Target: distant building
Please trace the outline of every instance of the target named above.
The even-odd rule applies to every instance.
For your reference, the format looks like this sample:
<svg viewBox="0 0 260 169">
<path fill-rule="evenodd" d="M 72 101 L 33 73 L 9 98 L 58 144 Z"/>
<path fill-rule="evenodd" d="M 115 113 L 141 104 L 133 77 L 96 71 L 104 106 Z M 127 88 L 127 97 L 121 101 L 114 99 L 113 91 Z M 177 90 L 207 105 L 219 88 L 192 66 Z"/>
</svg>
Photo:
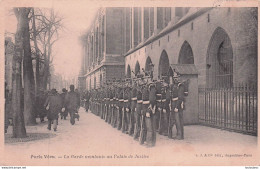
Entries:
<svg viewBox="0 0 260 169">
<path fill-rule="evenodd" d="M 92 89 L 99 88 L 105 83 L 110 80 L 124 78 L 125 74 L 124 69 L 125 68 L 124 61 L 124 55 L 130 48 L 130 29 L 129 25 L 130 19 L 130 8 L 100 8 L 93 22 L 92 26 L 85 35 L 81 36 L 83 52 L 82 62 L 82 66 L 79 78 L 79 88 L 88 90 Z"/>
</svg>

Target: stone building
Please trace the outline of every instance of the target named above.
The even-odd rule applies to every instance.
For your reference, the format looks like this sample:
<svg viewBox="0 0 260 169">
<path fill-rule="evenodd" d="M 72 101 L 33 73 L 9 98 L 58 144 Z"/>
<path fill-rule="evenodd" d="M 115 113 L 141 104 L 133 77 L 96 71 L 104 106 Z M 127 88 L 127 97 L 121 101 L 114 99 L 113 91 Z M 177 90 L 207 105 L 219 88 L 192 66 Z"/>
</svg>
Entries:
<svg viewBox="0 0 260 169">
<path fill-rule="evenodd" d="M 105 18 L 105 29 L 98 27 L 98 21 L 103 19 L 96 19 L 93 27 L 88 33 L 85 41 L 88 47 L 83 49 L 91 54 L 84 54 L 83 60 L 85 64 L 83 65 L 87 89 L 93 88 L 100 86 L 100 82 L 106 78 L 114 76 L 118 76 L 118 73 L 124 73 L 125 77 L 133 77 L 134 73 L 152 70 L 154 79 L 158 79 L 163 75 L 169 74 L 175 69 L 181 73 L 184 79 L 190 79 L 189 91 L 189 95 L 186 99 L 186 108 L 184 114 L 184 120 L 185 124 L 197 124 L 201 119 L 209 125 L 238 131 L 256 133 L 257 115 L 257 94 L 256 90 L 243 90 L 248 87 L 235 88 L 241 84 L 257 84 L 257 33 L 258 27 L 257 23 L 258 13 L 257 8 L 204 8 L 172 7 L 134 7 L 132 8 L 108 8 L 102 9 L 104 14 L 100 15 L 100 10 L 98 15 Z M 101 47 L 100 51 L 96 51 L 95 43 L 92 42 L 95 37 L 102 37 L 106 39 Z M 112 67 L 106 66 L 113 60 L 114 65 Z M 101 28 L 101 36 L 98 35 Z M 200 92 L 201 88 L 205 92 Z M 204 89 L 209 89 L 206 93 Z"/>
<path fill-rule="evenodd" d="M 80 74 L 79 79 L 79 88 L 84 90 L 85 89 L 93 89 L 101 87 L 108 80 L 124 78 L 125 75 L 124 70 L 124 55 L 130 48 L 130 29 L 128 26 L 130 17 L 129 19 L 130 8 L 100 8 L 97 13 L 92 25 L 86 34 L 81 37 L 83 54 L 82 59 L 82 65 Z"/>
</svg>

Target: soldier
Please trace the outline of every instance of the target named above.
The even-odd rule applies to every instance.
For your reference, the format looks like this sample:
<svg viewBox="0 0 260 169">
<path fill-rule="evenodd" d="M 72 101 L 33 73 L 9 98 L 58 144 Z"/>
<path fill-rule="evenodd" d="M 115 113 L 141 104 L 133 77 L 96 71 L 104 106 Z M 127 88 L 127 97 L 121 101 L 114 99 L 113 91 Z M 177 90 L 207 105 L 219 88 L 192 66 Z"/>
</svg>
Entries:
<svg viewBox="0 0 260 169">
<path fill-rule="evenodd" d="M 130 119 L 130 110 L 131 112 L 130 105 L 130 100 L 128 99 L 131 99 L 131 92 L 130 85 L 130 81 L 129 80 L 131 79 L 127 79 L 125 80 L 124 91 L 123 95 L 124 99 L 124 104 L 122 123 L 122 131 L 126 133 L 127 134 L 129 133 L 128 130 Z"/>
<path fill-rule="evenodd" d="M 105 105 L 104 103 L 104 109 L 102 117 L 102 119 L 104 119 L 106 123 L 107 121 L 108 114 L 109 108 L 109 89 L 108 85 L 109 85 L 107 81 L 104 91 L 104 101 Z"/>
<path fill-rule="evenodd" d="M 137 100 L 136 109 L 134 112 L 135 126 L 134 130 L 134 134 L 133 136 L 135 140 L 138 140 L 140 135 L 141 123 L 142 104 L 143 100 L 142 99 L 142 75 L 137 75 L 137 81 L 136 92 L 136 96 Z"/>
<path fill-rule="evenodd" d="M 131 86 L 132 88 L 130 96 L 131 104 L 130 120 L 129 127 L 129 135 L 132 135 L 134 133 L 134 129 L 136 121 L 135 116 L 136 111 L 137 99 L 137 83 L 136 85 L 137 81 L 136 82 L 137 78 L 134 78 L 132 82 L 132 86 Z"/>
<path fill-rule="evenodd" d="M 171 109 L 174 113 L 174 117 L 175 119 L 168 125 L 170 126 L 169 129 L 170 137 L 172 137 L 172 128 L 174 125 L 174 123 L 176 120 L 177 136 L 173 138 L 176 139 L 180 140 L 184 139 L 184 133 L 183 118 L 184 100 L 184 96 L 188 94 L 188 84 L 189 80 L 186 81 L 181 83 L 179 80 L 180 75 L 179 74 L 179 73 L 174 70 L 172 78 L 173 78 L 173 85 L 171 85 L 171 90 L 172 92 L 171 97 L 172 95 Z"/>
<path fill-rule="evenodd" d="M 118 84 L 115 80 L 114 85 L 115 98 L 114 101 L 114 110 L 115 110 L 114 114 L 114 118 L 115 122 L 114 127 L 120 128 L 119 127 L 119 120 L 118 122 L 119 116 L 119 99 L 120 89 Z"/>
<path fill-rule="evenodd" d="M 159 110 L 161 111 L 160 124 L 160 129 L 159 134 L 161 134 L 165 136 L 169 135 L 168 134 L 168 126 L 169 110 L 169 99 L 170 98 L 166 99 L 167 94 L 168 86 L 166 78 L 166 76 L 163 76 L 162 79 L 163 79 L 162 83 L 161 92 L 162 96 L 160 109 Z"/>
<path fill-rule="evenodd" d="M 116 116 L 117 118 L 116 113 L 116 93 L 114 84 L 110 86 L 112 87 L 110 89 L 111 93 L 111 112 L 112 110 L 111 117 L 111 123 L 112 127 L 114 127 L 115 129 L 116 125 Z"/>
<path fill-rule="evenodd" d="M 147 147 L 150 147 L 155 146 L 156 140 L 156 132 L 155 128 L 156 124 L 156 110 L 155 112 L 156 106 L 156 91 L 155 84 L 150 77 L 149 77 L 147 85 L 148 87 L 149 96 L 148 109 L 146 109 L 145 113 L 144 111 L 145 115 L 145 119 L 146 131 L 147 132 L 146 137 L 146 141 Z M 145 102 L 146 101 L 143 101 L 143 105 Z"/>
<path fill-rule="evenodd" d="M 142 88 L 142 104 L 141 121 L 141 128 L 139 141 L 141 145 L 142 144 L 146 141 L 147 129 L 147 124 L 146 124 L 149 111 L 150 111 L 148 107 L 149 107 L 150 104 L 149 99 L 149 86 L 147 82 L 148 82 L 146 78 L 146 80 L 143 80 L 142 85 L 143 83 Z"/>
<path fill-rule="evenodd" d="M 122 80 L 118 87 L 118 112 L 117 123 L 118 121 L 117 125 L 117 129 L 120 130 L 122 127 L 122 117 L 123 113 L 122 115 L 123 112 L 122 112 L 124 100 L 123 95 L 124 89 L 122 84 Z"/>
</svg>

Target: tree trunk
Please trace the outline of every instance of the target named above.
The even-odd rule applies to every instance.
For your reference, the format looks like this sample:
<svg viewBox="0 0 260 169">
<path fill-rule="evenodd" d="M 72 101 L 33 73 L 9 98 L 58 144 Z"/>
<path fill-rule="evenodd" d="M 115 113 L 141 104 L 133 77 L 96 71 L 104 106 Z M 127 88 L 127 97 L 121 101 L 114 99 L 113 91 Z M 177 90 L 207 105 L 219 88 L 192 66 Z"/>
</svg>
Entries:
<svg viewBox="0 0 260 169">
<path fill-rule="evenodd" d="M 33 39 L 35 48 L 36 56 L 36 74 L 35 95 L 36 96 L 38 95 L 40 86 L 40 57 L 38 45 L 37 41 L 36 37 L 37 39 L 36 30 L 36 26 L 35 19 L 34 8 L 32 8 L 32 23 L 33 35 Z M 38 103 L 38 97 L 35 97 L 35 102 Z"/>
<path fill-rule="evenodd" d="M 13 69 L 12 74 L 12 103 L 11 110 L 13 118 L 13 137 L 16 138 L 22 138 L 26 137 L 26 131 L 24 121 L 24 117 L 22 109 L 21 92 L 22 87 L 21 68 L 22 59 L 23 51 L 23 46 L 22 35 L 23 31 L 22 22 L 24 22 L 23 15 L 22 16 L 23 10 L 24 9 L 14 8 L 14 11 L 17 18 L 18 23 L 17 24 L 17 30 L 15 36 L 15 44 L 14 51 L 15 51 L 13 59 L 12 68 Z"/>
<path fill-rule="evenodd" d="M 29 20 L 28 16 L 29 12 L 27 11 L 31 10 L 27 8 L 25 9 L 27 13 L 24 14 L 22 25 L 23 27 L 23 45 L 24 53 L 23 68 L 24 92 L 24 110 L 25 124 L 28 125 L 35 125 L 36 123 L 36 119 L 34 109 L 33 107 L 34 103 L 34 96 L 33 98 L 34 92 L 34 81 L 33 70 L 31 52 L 30 40 L 29 25 Z"/>
</svg>

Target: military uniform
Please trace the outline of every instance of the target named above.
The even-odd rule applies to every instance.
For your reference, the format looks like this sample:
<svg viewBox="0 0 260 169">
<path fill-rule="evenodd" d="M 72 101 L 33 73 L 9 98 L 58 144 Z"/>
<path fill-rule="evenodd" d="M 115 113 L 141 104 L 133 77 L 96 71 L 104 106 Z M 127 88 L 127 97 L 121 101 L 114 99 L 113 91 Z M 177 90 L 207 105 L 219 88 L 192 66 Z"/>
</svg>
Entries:
<svg viewBox="0 0 260 169">
<path fill-rule="evenodd" d="M 137 102 L 136 107 L 136 111 L 134 111 L 135 126 L 134 131 L 134 139 L 137 140 L 138 140 L 138 139 L 140 135 L 141 120 L 142 106 L 142 101 L 143 103 L 142 96 L 141 85 L 138 85 L 138 88 L 136 90 L 136 100 L 137 98 L 136 104 Z"/>
<path fill-rule="evenodd" d="M 146 133 L 147 131 L 146 138 L 146 142 L 147 146 L 152 147 L 150 146 L 155 146 L 156 140 L 156 115 L 157 115 L 155 110 L 156 108 L 156 91 L 155 84 L 152 82 L 148 84 L 147 83 L 149 95 L 148 110 L 147 108 L 145 113 L 145 117 Z M 143 101 L 144 107 L 146 107 L 145 101 Z M 146 90 L 145 92 L 147 92 Z"/>
<path fill-rule="evenodd" d="M 140 144 L 143 144 L 145 140 L 146 142 L 147 126 L 149 125 L 150 127 L 150 124 L 145 124 L 148 122 L 149 119 L 147 118 L 151 116 L 147 114 L 150 114 L 150 112 L 149 108 L 148 108 L 150 104 L 149 99 L 149 86 L 146 84 L 145 84 L 142 89 L 142 118 L 141 122 L 143 125 L 141 127 L 140 139 L 138 140 L 140 140 Z"/>
<path fill-rule="evenodd" d="M 117 120 L 117 115 L 116 110 L 117 112 L 116 105 L 117 107 L 116 102 L 117 102 L 116 97 L 116 92 L 115 87 L 112 87 L 111 90 L 112 97 L 110 98 L 111 100 L 111 105 L 112 111 L 111 109 L 112 113 L 111 120 L 111 124 L 115 129 Z"/>
<path fill-rule="evenodd" d="M 123 92 L 124 92 L 122 86 L 118 87 L 119 92 L 118 90 L 118 109 L 117 124 L 117 128 L 119 131 L 122 127 L 122 111 L 124 103 Z"/>
<path fill-rule="evenodd" d="M 129 100 L 130 103 L 131 101 L 131 109 L 130 116 L 129 131 L 129 135 L 132 135 L 134 133 L 134 129 L 136 121 L 135 116 L 136 111 L 137 99 L 137 88 L 135 83 L 134 81 L 132 88 Z"/>
</svg>

